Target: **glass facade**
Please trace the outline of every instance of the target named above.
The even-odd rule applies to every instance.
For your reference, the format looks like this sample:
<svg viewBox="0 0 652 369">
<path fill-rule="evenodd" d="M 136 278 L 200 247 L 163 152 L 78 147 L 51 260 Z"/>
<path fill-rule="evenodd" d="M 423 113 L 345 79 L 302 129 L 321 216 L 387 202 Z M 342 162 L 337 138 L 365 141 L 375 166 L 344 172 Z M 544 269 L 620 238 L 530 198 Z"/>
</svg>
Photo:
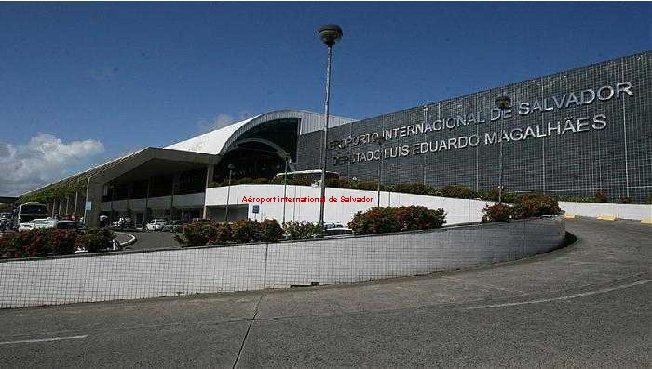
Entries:
<svg viewBox="0 0 652 369">
<path fill-rule="evenodd" d="M 652 53 L 646 52 L 610 61 L 426 105 L 346 124 L 329 130 L 328 170 L 338 172 L 342 176 L 373 180 L 377 179 L 380 155 L 383 154 L 383 184 L 419 182 L 436 187 L 455 184 L 477 189 L 497 188 L 502 165 L 502 182 L 505 189 L 513 191 L 541 191 L 573 196 L 594 196 L 597 191 L 604 192 L 611 201 L 647 202 L 652 194 L 652 135 L 650 61 Z M 298 136 L 298 169 L 319 169 L 321 131 Z M 500 96 L 509 96 L 512 108 L 501 110 L 496 107 L 495 99 Z M 381 147 L 374 139 L 379 136 L 386 138 Z"/>
</svg>

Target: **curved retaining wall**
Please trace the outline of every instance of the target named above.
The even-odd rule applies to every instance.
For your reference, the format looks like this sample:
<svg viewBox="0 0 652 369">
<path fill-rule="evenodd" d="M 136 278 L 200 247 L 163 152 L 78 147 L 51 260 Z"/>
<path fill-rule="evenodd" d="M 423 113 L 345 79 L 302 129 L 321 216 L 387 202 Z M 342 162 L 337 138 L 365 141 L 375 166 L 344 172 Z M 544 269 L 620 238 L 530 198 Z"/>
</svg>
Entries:
<svg viewBox="0 0 652 369">
<path fill-rule="evenodd" d="M 17 307 L 182 295 L 204 293 L 256 290 L 267 288 L 285 288 L 296 285 L 348 283 L 445 271 L 516 259 L 552 250 L 562 246 L 565 232 L 563 221 L 557 217 L 505 223 L 494 223 L 452 227 L 429 231 L 299 242 L 286 242 L 271 244 L 252 244 L 228 247 L 209 247 L 149 252 L 127 253 L 0 262 L 0 307 Z"/>
</svg>

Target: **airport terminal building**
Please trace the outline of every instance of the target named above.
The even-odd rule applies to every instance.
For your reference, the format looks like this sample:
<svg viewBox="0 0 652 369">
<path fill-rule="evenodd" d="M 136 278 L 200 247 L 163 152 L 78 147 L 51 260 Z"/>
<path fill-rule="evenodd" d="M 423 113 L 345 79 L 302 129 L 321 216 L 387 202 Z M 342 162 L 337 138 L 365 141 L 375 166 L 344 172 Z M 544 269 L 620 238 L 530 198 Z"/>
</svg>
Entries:
<svg viewBox="0 0 652 369">
<path fill-rule="evenodd" d="M 420 182 L 430 186 L 461 185 L 478 190 L 498 187 L 502 167 L 502 186 L 509 191 L 539 191 L 565 195 L 592 196 L 599 190 L 615 201 L 627 198 L 642 204 L 652 196 L 652 109 L 650 69 L 652 53 L 648 51 L 597 64 L 362 120 L 331 116 L 327 140 L 327 170 L 344 177 L 376 181 L 381 168 L 383 185 Z M 54 183 L 34 192 L 65 186 L 75 189 L 50 200 L 52 213 L 65 214 L 86 212 L 91 223 L 102 213 L 131 214 L 137 222 L 154 217 L 212 217 L 221 205 L 207 202 L 207 189 L 225 180 L 231 167 L 233 178 L 271 178 L 283 171 L 287 160 L 291 171 L 319 170 L 325 116 L 305 111 L 284 110 L 263 114 L 163 148 L 147 148 Z M 494 101 L 500 96 L 509 96 L 511 108 L 498 109 Z"/>
<path fill-rule="evenodd" d="M 506 189 L 517 191 L 535 191 L 592 196 L 598 191 L 603 191 L 611 198 L 629 197 L 640 202 L 652 194 L 652 82 L 650 78 L 650 60 L 652 55 L 648 52 L 590 66 L 371 118 L 336 127 L 329 131 L 328 169 L 344 175 L 375 179 L 382 151 L 385 183 L 419 182 L 437 187 L 455 183 L 479 190 L 498 186 L 501 142 L 503 153 L 503 184 Z M 320 132 L 313 132 L 299 137 L 298 154 L 300 168 L 318 168 Z M 495 106 L 495 99 L 502 95 L 510 96 L 513 108 L 502 111 Z M 386 139 L 381 148 L 373 142 L 379 135 Z"/>
</svg>

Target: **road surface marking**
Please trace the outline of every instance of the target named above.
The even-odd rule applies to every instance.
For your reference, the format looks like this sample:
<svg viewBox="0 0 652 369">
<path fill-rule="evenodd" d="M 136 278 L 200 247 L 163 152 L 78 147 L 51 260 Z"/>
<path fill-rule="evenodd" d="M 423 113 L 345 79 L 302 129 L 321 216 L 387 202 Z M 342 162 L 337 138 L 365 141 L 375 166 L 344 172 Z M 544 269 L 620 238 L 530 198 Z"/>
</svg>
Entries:
<svg viewBox="0 0 652 369">
<path fill-rule="evenodd" d="M 80 339 L 84 339 L 88 337 L 88 335 L 80 335 L 82 336 L 60 337 L 47 338 L 37 339 L 26 340 L 10 341 L 0 342 L 0 345 L 18 344 L 21 343 L 33 343 L 48 342 L 65 340 Z"/>
<path fill-rule="evenodd" d="M 507 303 L 491 305 L 475 306 L 464 308 L 465 310 L 474 309 L 493 308 L 497 308 L 515 306 L 522 305 L 543 303 L 555 301 L 574 299 L 574 298 L 590 296 L 592 295 L 605 293 L 617 290 L 628 288 L 635 286 L 644 284 L 650 281 L 648 280 L 641 280 L 625 285 L 621 285 L 613 287 L 582 293 L 572 295 L 568 295 L 551 298 L 534 300 L 519 302 Z"/>
</svg>

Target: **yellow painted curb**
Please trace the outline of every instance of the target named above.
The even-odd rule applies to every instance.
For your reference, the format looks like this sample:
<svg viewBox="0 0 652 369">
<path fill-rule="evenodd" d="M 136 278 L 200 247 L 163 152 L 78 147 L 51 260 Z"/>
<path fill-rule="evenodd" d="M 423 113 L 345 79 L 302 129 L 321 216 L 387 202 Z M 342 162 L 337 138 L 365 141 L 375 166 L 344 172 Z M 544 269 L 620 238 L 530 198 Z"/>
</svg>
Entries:
<svg viewBox="0 0 652 369">
<path fill-rule="evenodd" d="M 648 224 L 652 224 L 652 217 L 646 217 L 641 220 L 641 223 Z"/>
<path fill-rule="evenodd" d="M 598 216 L 597 219 L 602 220 L 610 221 L 614 221 L 616 220 L 616 216 L 614 215 L 606 214 L 602 214 Z"/>
<path fill-rule="evenodd" d="M 576 215 L 574 214 L 565 213 L 564 216 L 565 219 L 575 219 L 576 217 Z"/>
</svg>

